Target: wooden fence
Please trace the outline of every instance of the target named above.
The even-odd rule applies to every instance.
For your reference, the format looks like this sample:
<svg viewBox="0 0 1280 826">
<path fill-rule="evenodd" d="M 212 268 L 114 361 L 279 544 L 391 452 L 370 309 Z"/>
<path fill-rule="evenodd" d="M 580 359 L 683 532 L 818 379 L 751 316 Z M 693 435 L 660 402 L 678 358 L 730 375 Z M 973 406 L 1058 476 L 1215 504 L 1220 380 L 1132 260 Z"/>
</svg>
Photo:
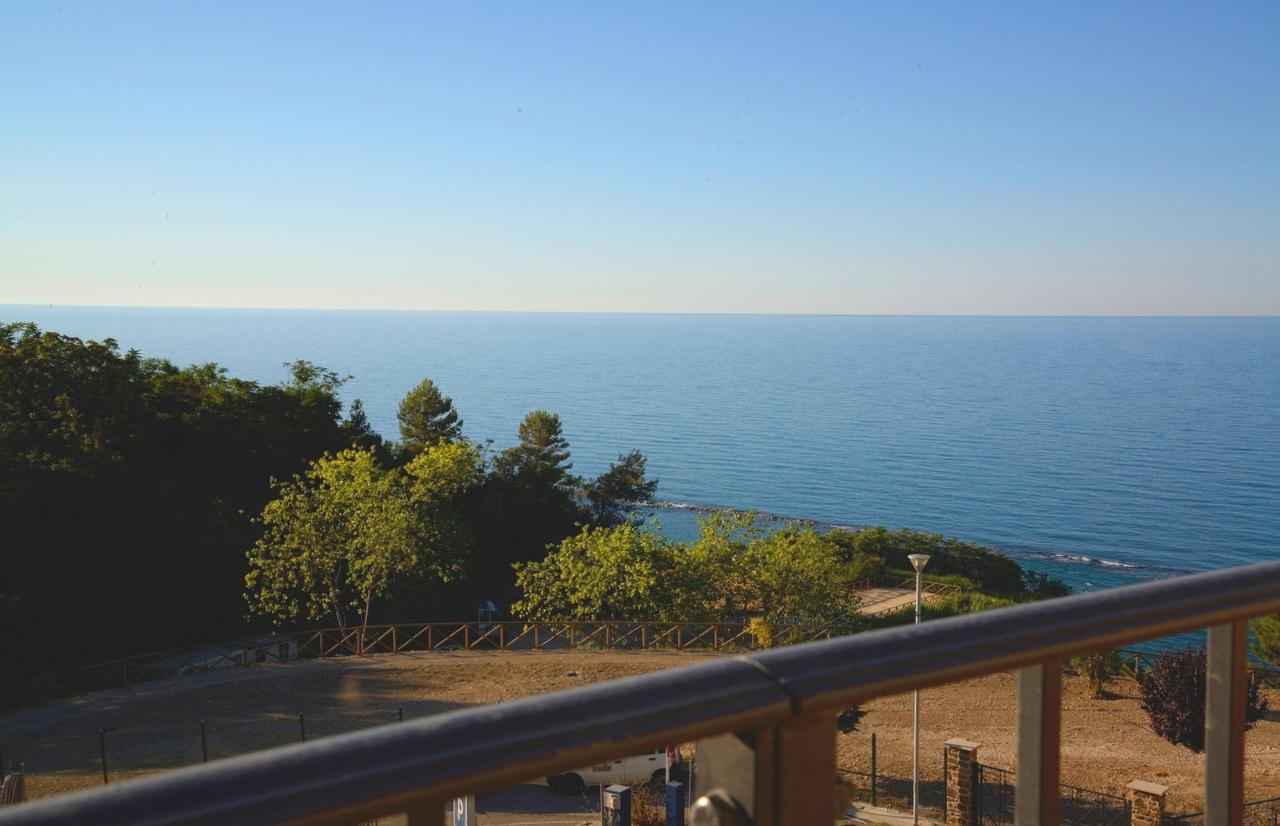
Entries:
<svg viewBox="0 0 1280 826">
<path fill-rule="evenodd" d="M 157 651 L 0 685 L 0 708 L 11 709 L 174 676 L 298 660 L 420 652 L 577 650 L 626 651 L 667 650 L 737 653 L 834 637 L 848 631 L 831 626 L 772 625 L 766 638 L 759 637 L 747 623 L 680 623 L 613 621 L 549 622 L 496 621 L 404 624 L 348 628 L 334 628 L 279 634 L 196 648 Z"/>
</svg>

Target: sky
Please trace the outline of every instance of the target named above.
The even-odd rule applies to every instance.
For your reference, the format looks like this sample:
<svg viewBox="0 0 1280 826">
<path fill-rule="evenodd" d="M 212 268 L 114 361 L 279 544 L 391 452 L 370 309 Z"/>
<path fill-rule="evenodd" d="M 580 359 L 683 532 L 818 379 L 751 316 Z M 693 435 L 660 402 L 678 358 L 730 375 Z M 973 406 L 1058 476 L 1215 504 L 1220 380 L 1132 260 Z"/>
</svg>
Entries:
<svg viewBox="0 0 1280 826">
<path fill-rule="evenodd" d="M 0 303 L 570 311 L 987 314 L 1280 314 L 1280 3 L 997 3 L 231 2 L 93 3 L 8 0 L 0 17 Z"/>
</svg>

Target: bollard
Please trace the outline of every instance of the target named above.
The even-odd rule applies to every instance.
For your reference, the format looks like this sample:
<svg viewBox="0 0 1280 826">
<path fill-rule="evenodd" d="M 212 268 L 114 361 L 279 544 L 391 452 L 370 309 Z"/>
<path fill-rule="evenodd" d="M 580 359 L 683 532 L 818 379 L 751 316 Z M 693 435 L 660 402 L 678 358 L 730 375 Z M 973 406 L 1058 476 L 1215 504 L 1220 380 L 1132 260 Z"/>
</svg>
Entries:
<svg viewBox="0 0 1280 826">
<path fill-rule="evenodd" d="M 610 785 L 602 791 L 601 826 L 631 826 L 631 787 L 620 785 Z"/>
<path fill-rule="evenodd" d="M 300 741 L 305 742 L 306 740 L 306 734 L 305 717 L 303 713 L 299 713 L 299 719 Z"/>
<path fill-rule="evenodd" d="M 200 731 L 202 754 L 202 761 L 207 764 L 208 761 L 206 730 L 206 724 L 204 720 L 199 721 Z"/>
<path fill-rule="evenodd" d="M 686 826 L 687 795 L 687 787 L 679 781 L 668 781 L 665 785 L 665 826 Z"/>
</svg>

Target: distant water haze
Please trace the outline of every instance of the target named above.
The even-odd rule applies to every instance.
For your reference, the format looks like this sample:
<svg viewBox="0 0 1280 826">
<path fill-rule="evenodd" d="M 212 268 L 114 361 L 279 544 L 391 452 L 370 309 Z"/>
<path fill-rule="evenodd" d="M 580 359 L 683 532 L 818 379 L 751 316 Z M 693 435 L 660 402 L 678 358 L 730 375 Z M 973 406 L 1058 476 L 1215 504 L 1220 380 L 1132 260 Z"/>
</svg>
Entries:
<svg viewBox="0 0 1280 826">
<path fill-rule="evenodd" d="M 304 358 L 352 377 L 342 396 L 362 399 L 374 428 L 394 438 L 397 401 L 421 378 L 430 377 L 455 399 L 469 437 L 508 446 L 524 413 L 541 407 L 561 414 L 578 474 L 594 475 L 620 452 L 636 448 L 647 454 L 662 500 L 746 508 L 839 524 L 911 526 L 996 546 L 1082 589 L 1277 557 L 1280 547 L 1280 318 L 1084 318 L 522 314 L 54 307 L 0 305 L 0 317 L 86 338 L 115 337 L 121 345 L 182 364 L 215 360 L 237 376 L 273 383 L 285 378 L 284 362 Z M 692 511 L 663 509 L 657 515 L 667 532 L 684 538 L 695 530 Z"/>
</svg>

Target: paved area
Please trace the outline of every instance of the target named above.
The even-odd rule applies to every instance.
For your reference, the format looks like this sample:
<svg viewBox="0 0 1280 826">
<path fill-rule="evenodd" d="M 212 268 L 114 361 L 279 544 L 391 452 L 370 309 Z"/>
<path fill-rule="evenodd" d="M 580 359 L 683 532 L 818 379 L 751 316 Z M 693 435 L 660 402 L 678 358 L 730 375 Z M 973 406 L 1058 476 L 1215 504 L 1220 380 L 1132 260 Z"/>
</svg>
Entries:
<svg viewBox="0 0 1280 826">
<path fill-rule="evenodd" d="M 873 587 L 857 592 L 861 599 L 858 611 L 863 614 L 877 614 L 894 610 L 906 606 L 914 604 L 914 590 L 886 587 Z M 938 597 L 936 594 L 924 593 L 921 600 L 927 602 Z"/>
<path fill-rule="evenodd" d="M 845 818 L 840 821 L 841 824 L 883 824 L 887 826 L 913 826 L 913 821 L 910 813 L 861 803 L 856 803 L 851 806 Z M 931 826 L 936 822 L 922 817 L 919 823 Z"/>
</svg>

